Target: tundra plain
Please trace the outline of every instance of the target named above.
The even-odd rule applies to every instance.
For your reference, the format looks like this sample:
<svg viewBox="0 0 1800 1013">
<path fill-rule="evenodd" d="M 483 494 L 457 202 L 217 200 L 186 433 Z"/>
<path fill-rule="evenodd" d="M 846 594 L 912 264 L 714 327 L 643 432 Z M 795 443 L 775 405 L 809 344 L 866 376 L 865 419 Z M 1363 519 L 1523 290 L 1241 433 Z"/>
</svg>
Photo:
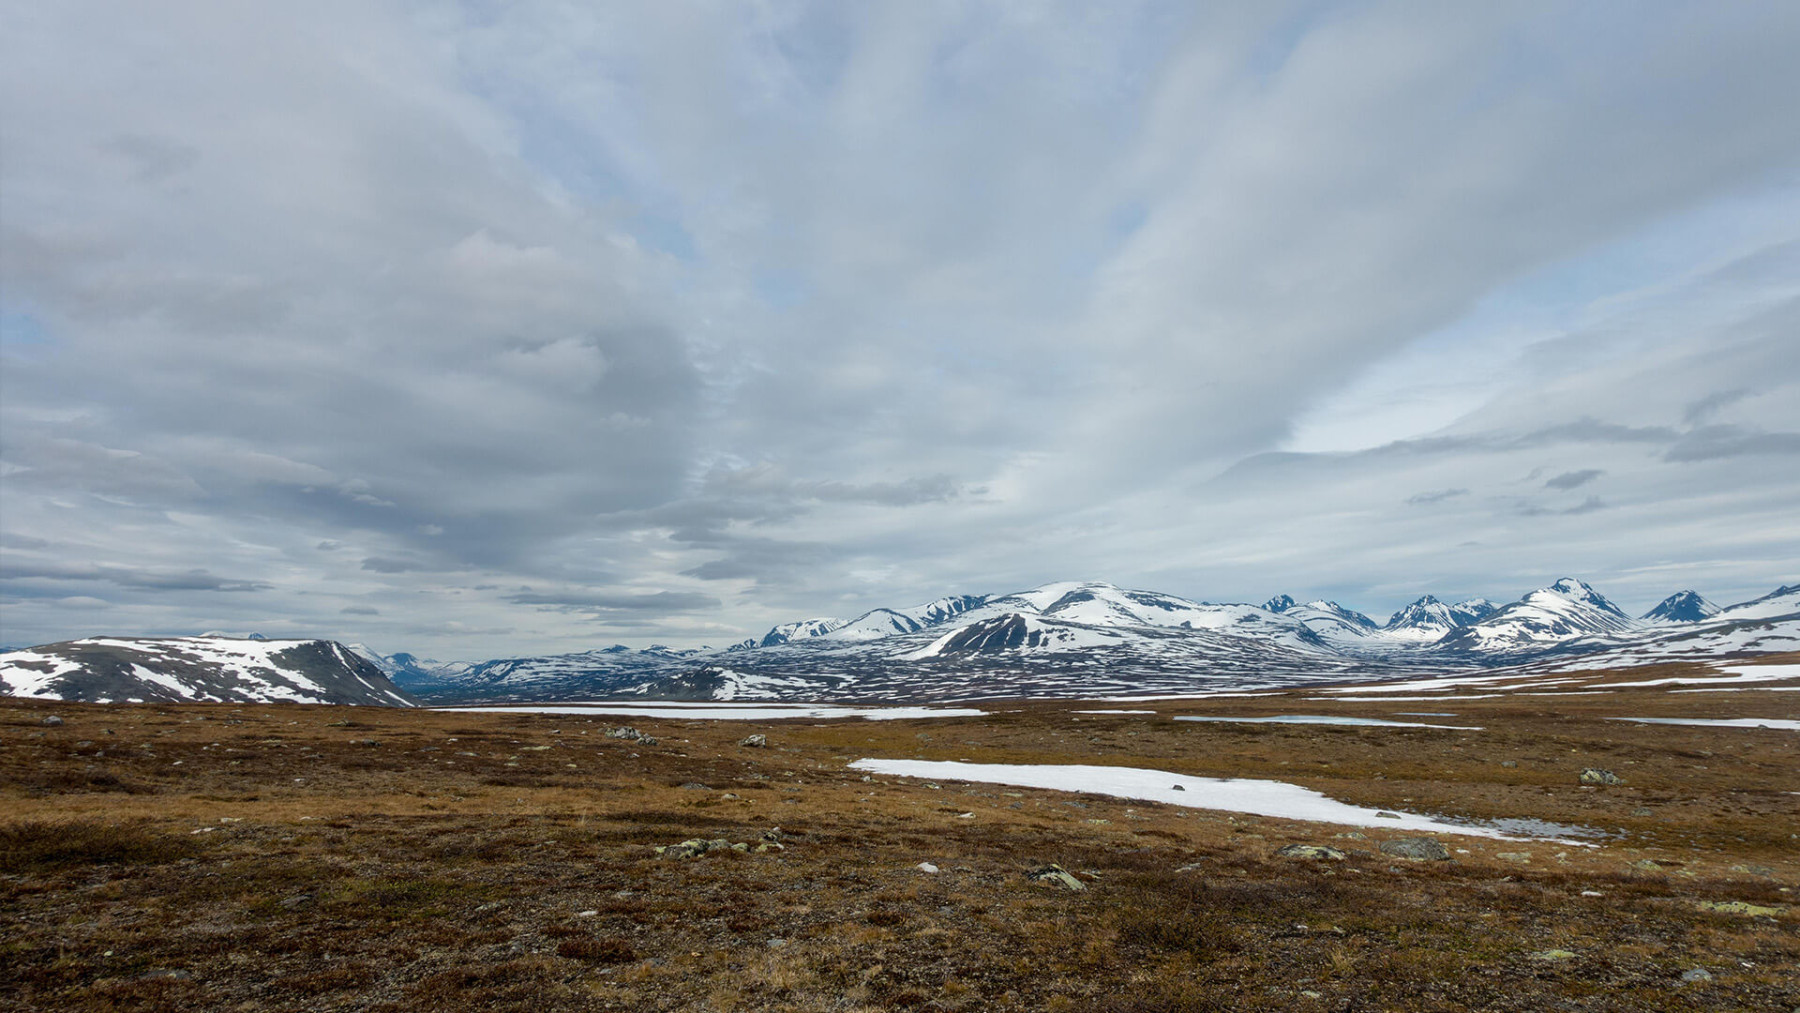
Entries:
<svg viewBox="0 0 1800 1013">
<path fill-rule="evenodd" d="M 1800 735 L 1786 729 L 1629 723 L 1616 717 L 1795 719 L 1797 679 L 1699 693 L 1691 683 L 1606 687 L 1706 673 L 1695 665 L 1588 674 L 1571 690 L 1474 685 L 1428 694 L 1291 691 L 1191 700 L 982 703 L 983 717 L 753 721 L 250 704 L 92 705 L 0 699 L 0 1009 L 72 1011 L 253 1010 L 508 1010 L 1627 1011 L 1791 1010 L 1800 1004 Z M 1090 794 L 868 774 L 849 765 L 861 758 L 1132 766 L 1186 775 L 1284 780 L 1354 805 L 1486 825 L 1526 818 L 1571 827 L 1558 839 L 1510 840 L 1435 833 L 1449 859 L 1412 861 L 1381 849 L 1414 831 L 1293 821 Z M 1174 721 L 1175 716 L 1268 717 L 1295 713 L 1476 726 L 1461 728 Z M 693 858 L 655 850 L 688 841 L 727 841 Z M 1343 857 L 1279 856 L 1294 844 L 1331 848 Z M 1610 770 L 1621 783 L 1581 785 L 1586 768 Z M 1031 875 L 1054 864 L 1082 888 Z M 644 739 L 608 734 L 627 723 Z"/>
</svg>

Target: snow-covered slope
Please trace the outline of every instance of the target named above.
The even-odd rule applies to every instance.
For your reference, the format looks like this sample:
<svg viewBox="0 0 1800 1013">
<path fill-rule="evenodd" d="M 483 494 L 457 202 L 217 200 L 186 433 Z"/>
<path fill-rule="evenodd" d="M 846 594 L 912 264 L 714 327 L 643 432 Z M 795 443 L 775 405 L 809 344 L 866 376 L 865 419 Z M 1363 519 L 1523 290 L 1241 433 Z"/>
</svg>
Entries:
<svg viewBox="0 0 1800 1013">
<path fill-rule="evenodd" d="M 1521 599 L 1498 609 L 1479 622 L 1459 628 L 1438 642 L 1438 650 L 1493 659 L 1537 652 L 1583 637 L 1617 637 L 1628 634 L 1642 626 L 1585 582 L 1566 577 L 1547 587 L 1529 593 Z"/>
<path fill-rule="evenodd" d="M 1416 643 L 1434 643 L 1453 631 L 1480 621 L 1498 609 L 1485 598 L 1477 598 L 1454 604 L 1445 603 L 1431 595 L 1425 595 L 1394 614 L 1381 629 L 1391 637 Z"/>
<path fill-rule="evenodd" d="M 8 695 L 90 702 L 207 701 L 324 703 L 411 706 L 415 702 L 389 680 L 380 668 L 342 644 L 327 640 L 254 640 L 205 636 L 154 638 L 97 637 L 42 646 L 0 655 L 0 685 Z"/>
</svg>

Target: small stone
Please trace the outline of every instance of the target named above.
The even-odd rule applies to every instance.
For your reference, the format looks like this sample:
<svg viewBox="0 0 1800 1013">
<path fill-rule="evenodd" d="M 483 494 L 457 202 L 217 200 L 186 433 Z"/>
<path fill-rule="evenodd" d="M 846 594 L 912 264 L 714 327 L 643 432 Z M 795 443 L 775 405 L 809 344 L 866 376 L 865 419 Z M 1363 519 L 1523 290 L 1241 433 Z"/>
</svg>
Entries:
<svg viewBox="0 0 1800 1013">
<path fill-rule="evenodd" d="M 1565 949 L 1547 949 L 1549 950 L 1536 951 L 1528 954 L 1528 959 L 1538 962 L 1548 963 L 1564 961 L 1577 958 L 1578 954 Z"/>
<path fill-rule="evenodd" d="M 1506 760 L 1501 762 L 1501 766 L 1504 768 L 1512 769 L 1518 766 L 1517 762 L 1513 760 Z"/>
<path fill-rule="evenodd" d="M 1714 976 L 1708 971 L 1703 968 L 1694 968 L 1684 971 L 1680 976 L 1680 980 L 1685 983 L 1694 983 L 1712 981 Z"/>
<path fill-rule="evenodd" d="M 597 917 L 599 913 L 598 910 L 591 910 L 578 911 L 575 915 L 576 918 L 588 918 Z"/>
<path fill-rule="evenodd" d="M 681 784 L 680 788 L 686 790 L 702 790 L 707 791 L 711 790 L 709 786 L 699 782 L 689 782 Z"/>
<path fill-rule="evenodd" d="M 1591 890 L 1585 890 L 1580 892 L 1580 896 L 1585 897 L 1600 897 L 1604 896 L 1603 892 Z"/>
<path fill-rule="evenodd" d="M 1302 990 L 1299 994 L 1303 997 L 1311 999 L 1318 999 L 1323 998 L 1323 994 L 1319 992 L 1311 990 Z"/>
<path fill-rule="evenodd" d="M 763 734 L 752 734 L 739 741 L 738 745 L 742 747 L 753 748 L 767 748 L 767 737 Z"/>
<path fill-rule="evenodd" d="M 1335 834 L 1334 839 L 1357 840 L 1366 840 L 1368 836 L 1359 832 L 1344 832 Z"/>
<path fill-rule="evenodd" d="M 42 725 L 50 727 L 62 726 L 65 722 L 60 716 L 54 715 L 49 715 L 42 720 Z"/>
<path fill-rule="evenodd" d="M 1205 867 L 1202 862 L 1194 862 L 1183 865 L 1175 870 L 1178 873 L 1187 873 L 1191 872 L 1202 871 Z"/>
<path fill-rule="evenodd" d="M 771 949 L 777 949 L 785 947 L 790 944 L 787 939 L 777 937 L 771 938 L 767 941 L 767 947 Z"/>
<path fill-rule="evenodd" d="M 1331 847 L 1305 844 L 1291 844 L 1278 849 L 1275 853 L 1278 857 L 1318 860 L 1344 861 L 1347 857 L 1344 852 Z"/>
<path fill-rule="evenodd" d="M 1027 871 L 1027 878 L 1035 883 L 1057 887 L 1074 892 L 1084 891 L 1087 887 L 1080 880 L 1058 865 L 1050 864 Z"/>
<path fill-rule="evenodd" d="M 304 894 L 300 894 L 286 898 L 279 902 L 280 906 L 284 908 L 291 909 L 311 903 L 313 899 L 312 895 Z"/>
<path fill-rule="evenodd" d="M 929 861 L 919 863 L 916 867 L 919 871 L 929 874 L 934 874 L 939 872 L 939 867 Z"/>
<path fill-rule="evenodd" d="M 143 981 L 161 980 L 186 981 L 191 979 L 191 974 L 185 970 L 175 969 L 155 969 L 140 975 L 138 980 Z"/>
<path fill-rule="evenodd" d="M 1531 859 L 1531 852 L 1499 852 L 1496 856 L 1499 860 L 1521 863 L 1529 863 Z"/>
<path fill-rule="evenodd" d="M 1449 849 L 1436 839 L 1429 837 L 1412 837 L 1381 842 L 1378 847 L 1383 853 L 1413 861 L 1434 861 L 1450 859 Z"/>
<path fill-rule="evenodd" d="M 1184 786 L 1179 784 L 1171 785 L 1172 790 L 1179 791 L 1184 791 L 1186 790 Z"/>
<path fill-rule="evenodd" d="M 1379 811 L 1374 815 L 1379 818 L 1399 820 L 1404 818 L 1400 814 L 1387 811 Z"/>
<path fill-rule="evenodd" d="M 1649 817 L 1654 815 L 1653 809 L 1640 806 L 1632 810 L 1631 815 L 1634 817 Z"/>
<path fill-rule="evenodd" d="M 1579 774 L 1579 783 L 1583 785 L 1618 785 L 1624 783 L 1622 778 L 1610 771 L 1600 768 L 1584 768 Z"/>
</svg>

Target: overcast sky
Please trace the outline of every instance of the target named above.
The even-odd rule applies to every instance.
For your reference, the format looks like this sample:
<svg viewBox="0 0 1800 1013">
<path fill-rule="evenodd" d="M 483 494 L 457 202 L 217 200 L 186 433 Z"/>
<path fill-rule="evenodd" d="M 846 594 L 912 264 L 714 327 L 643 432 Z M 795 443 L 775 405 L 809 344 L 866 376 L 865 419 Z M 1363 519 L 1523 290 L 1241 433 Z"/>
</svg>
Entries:
<svg viewBox="0 0 1800 1013">
<path fill-rule="evenodd" d="M 1217 601 L 1328 597 L 1382 616 L 1422 593 L 1507 599 L 1566 575 L 1585 578 L 1636 613 L 1682 587 L 1738 602 L 1800 577 L 1800 3 L 1236 3 L 874 3 L 392 4 L 44 3 L 0 2 L 0 641 L 18 646 L 95 633 L 248 632 L 331 637 L 446 659 L 646 644 L 727 644 L 789 619 L 1088 578 Z"/>
</svg>

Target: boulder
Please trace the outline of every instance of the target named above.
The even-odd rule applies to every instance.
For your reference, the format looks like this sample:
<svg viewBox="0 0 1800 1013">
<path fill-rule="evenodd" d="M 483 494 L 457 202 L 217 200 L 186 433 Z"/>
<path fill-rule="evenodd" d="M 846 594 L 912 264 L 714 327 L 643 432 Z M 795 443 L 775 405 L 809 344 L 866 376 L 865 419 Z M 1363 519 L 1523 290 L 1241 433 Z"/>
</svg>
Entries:
<svg viewBox="0 0 1800 1013">
<path fill-rule="evenodd" d="M 1618 785 L 1624 783 L 1622 778 L 1608 770 L 1600 768 L 1585 768 L 1580 772 L 1579 783 L 1583 785 Z"/>
<path fill-rule="evenodd" d="M 763 748 L 767 747 L 767 740 L 765 734 L 752 734 L 739 741 L 738 745 L 742 747 L 757 748 Z"/>
<path fill-rule="evenodd" d="M 1430 837 L 1412 837 L 1381 842 L 1378 847 L 1382 853 L 1413 861 L 1428 861 L 1447 860 L 1451 857 L 1448 848 L 1438 840 Z"/>
<path fill-rule="evenodd" d="M 1058 865 L 1051 864 L 1030 869 L 1025 875 L 1032 882 L 1076 892 L 1084 891 L 1087 887 L 1080 880 Z"/>
<path fill-rule="evenodd" d="M 1331 847 L 1305 844 L 1291 844 L 1278 849 L 1275 853 L 1277 857 L 1322 860 L 1343 861 L 1347 857 L 1344 852 Z"/>
</svg>

